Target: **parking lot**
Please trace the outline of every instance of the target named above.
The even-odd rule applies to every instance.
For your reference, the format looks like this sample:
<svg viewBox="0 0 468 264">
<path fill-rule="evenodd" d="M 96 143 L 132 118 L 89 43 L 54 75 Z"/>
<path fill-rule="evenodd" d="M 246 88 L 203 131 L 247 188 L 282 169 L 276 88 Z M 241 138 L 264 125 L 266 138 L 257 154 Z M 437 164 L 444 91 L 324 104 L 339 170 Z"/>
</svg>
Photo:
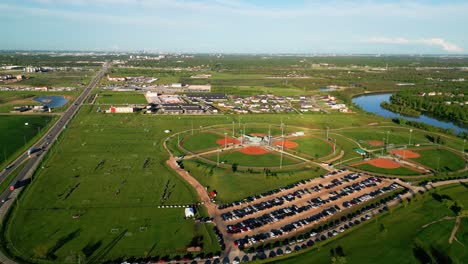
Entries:
<svg viewBox="0 0 468 264">
<path fill-rule="evenodd" d="M 219 206 L 221 217 L 224 222 L 225 232 L 234 239 L 234 246 L 249 246 L 261 241 L 288 236 L 315 225 L 342 211 L 372 199 L 384 193 L 400 187 L 391 181 L 363 174 L 340 170 L 328 174 L 316 179 L 304 181 L 260 195 L 249 197 L 241 201 L 226 205 Z"/>
</svg>

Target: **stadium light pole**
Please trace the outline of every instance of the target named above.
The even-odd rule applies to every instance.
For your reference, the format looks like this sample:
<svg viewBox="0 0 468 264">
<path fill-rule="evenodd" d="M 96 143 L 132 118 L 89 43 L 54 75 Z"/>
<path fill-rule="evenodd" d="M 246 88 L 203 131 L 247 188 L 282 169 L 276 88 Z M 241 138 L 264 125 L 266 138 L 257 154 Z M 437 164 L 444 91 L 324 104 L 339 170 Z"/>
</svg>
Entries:
<svg viewBox="0 0 468 264">
<path fill-rule="evenodd" d="M 409 144 L 407 145 L 411 145 L 411 138 L 413 130 L 414 129 L 410 129 L 410 131 Z"/>
<path fill-rule="evenodd" d="M 383 138 L 384 146 L 382 146 L 382 150 L 381 155 L 382 157 L 384 153 L 383 154 L 384 150 L 385 145 L 386 147 L 385 142 L 385 138 Z"/>
<path fill-rule="evenodd" d="M 390 131 L 387 131 L 387 146 L 389 143 L 389 137 Z"/>
<path fill-rule="evenodd" d="M 336 152 L 336 137 L 334 140 L 333 150 L 333 154 L 337 153 Z"/>
<path fill-rule="evenodd" d="M 235 123 L 236 122 L 232 121 L 232 135 L 234 139 L 235 135 L 235 130 L 234 132 L 235 127 Z"/>
<path fill-rule="evenodd" d="M 217 168 L 219 165 L 219 157 L 220 149 L 218 149 L 217 154 Z"/>
<path fill-rule="evenodd" d="M 326 135 L 326 139 L 328 142 L 329 138 L 329 128 L 327 125 Z"/>
<path fill-rule="evenodd" d="M 283 158 L 284 144 L 284 137 L 282 134 L 282 144 L 281 151 L 280 155 L 281 153 L 280 162 L 280 169 L 282 169 L 283 162 Z"/>
<path fill-rule="evenodd" d="M 228 133 L 224 132 L 225 138 L 225 150 L 227 147 L 227 134 Z"/>
<path fill-rule="evenodd" d="M 194 132 L 193 124 L 193 120 L 191 120 L 191 132 L 192 136 Z"/>
<path fill-rule="evenodd" d="M 271 146 L 271 125 L 269 125 L 268 134 L 268 146 Z"/>
<path fill-rule="evenodd" d="M 463 140 L 463 145 L 462 150 L 463 158 L 465 155 L 465 149 L 466 139 Z"/>
</svg>

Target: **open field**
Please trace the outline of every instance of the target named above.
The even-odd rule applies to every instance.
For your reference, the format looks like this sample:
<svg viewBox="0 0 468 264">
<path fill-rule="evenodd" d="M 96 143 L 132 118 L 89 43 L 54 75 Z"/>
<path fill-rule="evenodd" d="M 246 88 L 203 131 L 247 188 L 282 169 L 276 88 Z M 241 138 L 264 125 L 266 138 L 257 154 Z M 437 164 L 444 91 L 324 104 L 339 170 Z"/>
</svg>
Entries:
<svg viewBox="0 0 468 264">
<path fill-rule="evenodd" d="M 253 195 L 271 190 L 305 179 L 317 177 L 325 173 L 324 170 L 318 167 L 307 169 L 302 169 L 295 171 L 287 171 L 277 172 L 274 176 L 273 174 L 267 175 L 262 172 L 253 172 L 241 171 L 233 172 L 229 169 L 220 168 L 215 166 L 208 166 L 204 163 L 196 160 L 187 160 L 183 162 L 184 166 L 202 185 L 207 186 L 209 190 L 216 190 L 218 194 L 216 199 L 224 203 L 240 200 L 248 196 Z"/>
<path fill-rule="evenodd" d="M 436 171 L 439 170 L 445 172 L 451 172 L 460 170 L 465 168 L 465 160 L 461 156 L 456 154 L 451 151 L 442 148 L 438 149 L 434 148 L 432 149 L 424 149 L 416 150 L 418 149 L 412 150 L 417 153 L 420 154 L 420 158 L 414 158 L 413 160 L 426 166 Z"/>
<path fill-rule="evenodd" d="M 59 141 L 47 157 L 43 169 L 38 171 L 32 184 L 28 187 L 8 221 L 5 234 L 9 250 L 23 258 L 41 262 L 43 258 L 60 263 L 69 261 L 86 248 L 96 248 L 87 258 L 99 262 L 120 257 L 139 256 L 163 256 L 167 254 L 183 254 L 195 237 L 202 237 L 205 252 L 216 252 L 218 248 L 213 237 L 211 227 L 183 219 L 183 208 L 159 209 L 157 205 L 190 204 L 198 200 L 191 188 L 174 173 L 165 167 L 166 153 L 162 148 L 161 142 L 166 135 L 162 126 L 174 126 L 174 121 L 168 118 L 158 119 L 142 116 L 112 116 L 96 113 L 92 107 L 84 107 Z M 79 219 L 73 219 L 73 215 L 80 215 Z"/>
<path fill-rule="evenodd" d="M 147 104 L 147 102 L 143 94 L 142 93 L 126 92 L 100 92 L 96 100 L 96 104 L 108 104 L 112 105 L 112 104 L 116 105 L 123 104 Z"/>
<path fill-rule="evenodd" d="M 0 168 L 6 167 L 6 163 L 12 160 L 14 155 L 19 153 L 21 151 L 25 151 L 30 144 L 32 139 L 37 135 L 44 133 L 43 128 L 49 125 L 49 123 L 56 117 L 44 115 L 0 115 L 0 164 Z M 24 124 L 28 122 L 28 126 Z"/>
<path fill-rule="evenodd" d="M 83 86 L 89 82 L 94 74 L 94 71 L 85 70 L 87 71 L 69 71 L 64 72 L 56 71 L 58 72 L 32 73 L 18 73 L 24 75 L 27 79 L 14 83 L 10 83 L 5 86 L 30 86 L 39 87 L 43 86 L 54 87 L 78 87 Z"/>
<path fill-rule="evenodd" d="M 341 247 L 345 255 L 346 263 L 416 263 L 426 255 L 433 261 L 440 263 L 466 263 L 468 259 L 466 248 L 468 241 L 468 220 L 464 218 L 458 231 L 456 237 L 459 242 L 454 241 L 450 245 L 448 241 L 455 222 L 455 214 L 442 203 L 433 198 L 432 191 L 406 204 L 393 209 L 389 212 L 370 220 L 367 224 L 357 227 L 353 231 L 328 242 L 322 246 L 286 259 L 274 261 L 274 263 L 329 263 L 332 257 L 331 250 Z M 462 185 L 453 185 L 440 188 L 438 193 L 448 195 L 466 207 L 468 203 L 468 192 L 466 187 Z M 453 262 L 441 262 L 441 259 L 449 259 Z M 445 216 L 450 218 L 444 220 Z M 440 222 L 432 223 L 440 220 Z"/>
</svg>

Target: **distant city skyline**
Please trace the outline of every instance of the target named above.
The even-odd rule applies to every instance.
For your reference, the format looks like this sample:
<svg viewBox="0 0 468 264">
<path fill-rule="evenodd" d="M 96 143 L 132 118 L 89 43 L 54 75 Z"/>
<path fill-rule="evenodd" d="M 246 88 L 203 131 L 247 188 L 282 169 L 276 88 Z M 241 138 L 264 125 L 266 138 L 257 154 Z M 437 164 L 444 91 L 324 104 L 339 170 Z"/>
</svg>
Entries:
<svg viewBox="0 0 468 264">
<path fill-rule="evenodd" d="M 411 1 L 386 0 L 382 1 L 350 1 L 336 0 L 332 1 L 226 0 L 205 1 L 201 0 L 85 0 L 62 1 L 58 0 L 4 0 L 0 5 L 0 22 L 3 26 L 0 50 L 138 51 L 196 53 L 242 53 L 333 54 L 468 54 L 468 38 L 463 25 L 468 24 L 468 2 L 427 0 Z"/>
</svg>

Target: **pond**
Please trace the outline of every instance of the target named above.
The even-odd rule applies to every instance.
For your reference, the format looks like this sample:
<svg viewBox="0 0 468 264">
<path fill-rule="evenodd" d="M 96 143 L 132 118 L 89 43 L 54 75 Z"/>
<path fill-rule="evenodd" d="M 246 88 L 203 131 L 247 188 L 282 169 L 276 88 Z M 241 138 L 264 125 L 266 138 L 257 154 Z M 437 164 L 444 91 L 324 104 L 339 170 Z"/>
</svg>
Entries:
<svg viewBox="0 0 468 264">
<path fill-rule="evenodd" d="M 412 117 L 404 116 L 384 109 L 379 105 L 384 101 L 388 101 L 392 93 L 380 93 L 378 94 L 369 94 L 357 96 L 352 99 L 353 103 L 361 107 L 365 111 L 379 115 L 383 117 L 390 118 L 399 118 L 407 120 L 416 121 L 424 123 L 438 127 L 446 129 L 450 129 L 454 130 L 457 134 L 461 132 L 466 132 L 467 128 L 463 128 L 457 125 L 452 122 L 440 120 L 423 114 L 418 117 Z"/>
<path fill-rule="evenodd" d="M 37 97 L 34 97 L 33 100 L 43 104 L 44 105 L 48 106 L 49 108 L 53 108 L 60 107 L 66 104 L 69 101 L 63 96 L 41 96 Z"/>
</svg>

